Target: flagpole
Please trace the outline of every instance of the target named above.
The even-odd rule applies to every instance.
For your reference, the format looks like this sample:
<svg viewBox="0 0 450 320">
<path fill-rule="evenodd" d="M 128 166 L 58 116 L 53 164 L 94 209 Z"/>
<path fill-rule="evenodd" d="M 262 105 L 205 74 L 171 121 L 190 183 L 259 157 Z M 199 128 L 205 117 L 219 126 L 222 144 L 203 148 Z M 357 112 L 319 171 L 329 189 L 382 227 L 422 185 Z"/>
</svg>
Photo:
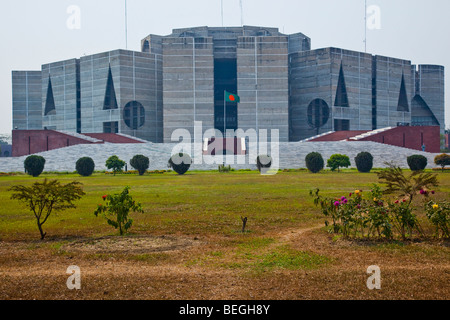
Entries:
<svg viewBox="0 0 450 320">
<path fill-rule="evenodd" d="M 125 34 L 126 46 L 126 50 L 128 50 L 128 19 L 127 4 L 127 0 L 125 0 Z"/>
<path fill-rule="evenodd" d="M 224 139 L 226 136 L 226 90 L 224 90 L 224 133 L 223 131 L 224 135 Z"/>
</svg>

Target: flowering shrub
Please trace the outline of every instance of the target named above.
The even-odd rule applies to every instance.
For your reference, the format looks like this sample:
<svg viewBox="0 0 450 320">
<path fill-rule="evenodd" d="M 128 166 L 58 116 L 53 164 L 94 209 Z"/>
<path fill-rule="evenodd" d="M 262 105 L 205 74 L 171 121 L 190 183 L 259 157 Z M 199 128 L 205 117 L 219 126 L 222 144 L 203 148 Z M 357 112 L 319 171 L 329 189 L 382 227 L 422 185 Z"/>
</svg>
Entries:
<svg viewBox="0 0 450 320">
<path fill-rule="evenodd" d="M 363 190 L 356 190 L 348 196 L 343 196 L 340 198 L 324 198 L 318 194 L 321 192 L 317 188 L 315 192 L 311 191 L 311 196 L 315 197 L 314 203 L 321 207 L 323 214 L 327 217 L 331 217 L 332 221 L 332 226 L 329 232 L 338 233 L 342 233 L 345 238 L 356 237 L 360 236 L 364 237 L 367 233 L 367 237 L 378 235 L 379 237 L 384 236 L 387 238 L 392 238 L 392 226 L 389 220 L 388 211 L 381 199 L 382 193 L 378 186 L 375 184 L 367 199 L 363 199 Z M 330 223 L 326 221 L 325 223 L 327 227 Z"/>
<path fill-rule="evenodd" d="M 365 192 L 363 198 L 363 192 L 358 190 L 340 198 L 322 197 L 319 189 L 309 192 L 314 198 L 314 203 L 321 208 L 322 212 L 327 218 L 331 218 L 332 222 L 331 227 L 328 220 L 324 222 L 327 227 L 330 226 L 329 232 L 341 234 L 346 238 L 364 238 L 376 237 L 380 238 L 393 239 L 396 234 L 404 240 L 412 238 L 415 234 L 418 236 L 424 236 L 424 233 L 415 213 L 414 203 L 407 197 L 402 197 L 393 202 L 390 199 L 386 200 L 383 197 L 383 192 L 379 186 L 374 184 L 370 192 Z M 425 203 L 424 210 L 429 221 L 435 226 L 435 237 L 450 238 L 450 203 L 446 201 L 436 202 L 428 198 L 436 192 L 422 189 L 416 193 L 425 199 Z"/>
<path fill-rule="evenodd" d="M 435 227 L 435 236 L 438 237 L 440 233 L 442 233 L 442 237 L 446 238 L 450 238 L 450 203 L 443 201 L 438 203 L 433 201 L 429 201 L 425 203 L 425 211 L 427 216 L 430 221 Z"/>
<path fill-rule="evenodd" d="M 413 209 L 410 202 L 405 200 L 400 201 L 398 200 L 393 203 L 389 203 L 388 206 L 391 213 L 390 217 L 393 224 L 395 228 L 400 234 L 404 240 L 413 235 L 413 231 L 416 230 L 421 234 L 423 233 L 418 222 L 417 216 L 413 213 Z"/>
<path fill-rule="evenodd" d="M 100 214 L 104 216 L 108 223 L 110 225 L 119 230 L 121 236 L 132 226 L 133 220 L 128 217 L 130 211 L 144 213 L 140 203 L 136 203 L 133 199 L 131 195 L 129 195 L 129 187 L 126 187 L 120 194 L 108 195 L 101 196 L 106 203 L 105 205 L 99 204 L 97 208 L 94 213 L 97 218 Z"/>
</svg>

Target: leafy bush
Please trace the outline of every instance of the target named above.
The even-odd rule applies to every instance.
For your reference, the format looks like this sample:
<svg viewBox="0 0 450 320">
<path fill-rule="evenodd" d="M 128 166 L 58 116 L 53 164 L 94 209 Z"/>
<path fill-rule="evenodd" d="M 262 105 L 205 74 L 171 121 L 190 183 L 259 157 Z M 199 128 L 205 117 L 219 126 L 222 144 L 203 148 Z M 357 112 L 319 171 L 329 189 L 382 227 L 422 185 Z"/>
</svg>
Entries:
<svg viewBox="0 0 450 320">
<path fill-rule="evenodd" d="M 46 160 L 41 156 L 34 155 L 27 157 L 24 163 L 25 172 L 34 177 L 37 177 L 43 172 Z"/>
<path fill-rule="evenodd" d="M 84 158 L 80 158 L 76 163 L 76 170 L 79 175 L 87 177 L 92 175 L 94 171 L 95 167 L 95 164 L 92 158 L 88 157 L 82 157 Z"/>
<path fill-rule="evenodd" d="M 34 213 L 41 236 L 41 240 L 44 240 L 46 233 L 43 232 L 42 226 L 46 222 L 53 211 L 57 212 L 76 207 L 72 202 L 79 199 L 85 194 L 82 189 L 82 184 L 78 182 L 73 182 L 62 186 L 59 181 L 55 180 L 49 182 L 46 178 L 43 183 L 36 182 L 30 187 L 26 187 L 21 185 L 12 187 L 8 190 L 13 192 L 11 198 L 19 201 L 27 205 L 27 207 Z"/>
<path fill-rule="evenodd" d="M 319 206 L 326 217 L 332 219 L 332 225 L 329 231 L 335 233 L 341 233 L 345 238 L 368 237 L 384 237 L 391 240 L 397 234 L 404 240 L 413 236 L 414 232 L 422 237 L 424 233 L 414 212 L 414 198 L 419 195 L 428 198 L 429 194 L 434 194 L 434 191 L 429 191 L 431 186 L 438 186 L 437 175 L 416 171 L 408 175 L 404 174 L 401 168 L 391 165 L 390 167 L 377 174 L 381 182 L 385 184 L 387 188 L 383 191 L 377 184 L 373 185 L 368 197 L 363 197 L 362 189 L 338 198 L 325 198 L 319 195 L 319 189 L 309 192 L 314 198 L 315 205 Z M 435 225 L 437 235 L 440 231 L 444 237 L 449 237 L 450 207 L 446 202 L 437 203 L 431 201 L 426 204 L 425 208 L 429 220 Z M 393 203 L 388 199 L 382 198 L 389 194 L 395 194 L 398 200 Z M 329 222 L 325 221 L 326 226 L 329 226 Z"/>
<path fill-rule="evenodd" d="M 446 166 L 450 166 L 450 155 L 445 154 L 441 154 L 441 155 L 436 156 L 434 160 L 435 164 L 441 166 L 443 172 Z"/>
<path fill-rule="evenodd" d="M 432 201 L 430 201 L 425 204 L 425 208 L 426 214 L 428 218 L 432 223 L 435 227 L 435 237 L 439 237 L 440 232 L 444 238 L 450 238 L 450 203 L 444 201 L 439 203 Z"/>
<path fill-rule="evenodd" d="M 233 171 L 235 170 L 233 169 L 232 169 L 230 165 L 227 166 L 223 165 L 219 165 L 218 170 L 221 173 L 227 173 Z"/>
<path fill-rule="evenodd" d="M 271 156 L 267 155 L 259 155 L 256 160 L 256 162 L 257 168 L 260 173 L 266 173 L 268 170 L 272 165 L 272 160 Z"/>
<path fill-rule="evenodd" d="M 115 155 L 114 155 L 107 159 L 106 163 L 106 167 L 113 170 L 114 176 L 117 172 L 121 172 L 126 163 L 124 162 L 126 161 L 121 160 Z"/>
<path fill-rule="evenodd" d="M 428 163 L 428 161 L 426 157 L 421 155 L 413 155 L 408 157 L 407 156 L 407 161 L 409 168 L 413 171 L 421 171 L 425 169 Z"/>
<path fill-rule="evenodd" d="M 317 173 L 324 169 L 324 162 L 323 158 L 321 154 L 317 152 L 312 152 L 307 155 L 305 159 L 307 168 L 310 172 L 315 173 Z"/>
<path fill-rule="evenodd" d="M 362 237 L 369 237 L 374 236 L 392 238 L 392 226 L 389 222 L 388 212 L 381 197 L 381 189 L 375 184 L 367 200 L 363 198 L 361 190 L 356 190 L 348 196 L 343 196 L 339 198 L 324 198 L 319 195 L 320 190 L 317 188 L 315 192 L 311 191 L 310 195 L 314 197 L 314 201 L 315 205 L 320 206 L 324 215 L 332 219 L 332 225 L 329 231 L 333 233 L 342 233 L 345 238 L 356 237 L 358 235 Z M 327 220 L 325 223 L 328 228 L 329 224 Z"/>
<path fill-rule="evenodd" d="M 168 163 L 169 168 L 171 168 L 180 175 L 184 174 L 189 170 L 192 163 L 192 161 L 191 157 L 187 154 L 183 153 L 173 155 L 169 160 Z"/>
<path fill-rule="evenodd" d="M 410 204 L 416 195 L 420 194 L 422 191 L 439 185 L 436 174 L 426 173 L 419 171 L 414 171 L 407 176 L 406 176 L 401 168 L 393 165 L 389 163 L 389 167 L 377 173 L 380 182 L 386 184 L 387 189 L 383 192 L 386 194 L 397 194 L 402 197 L 406 197 L 409 201 Z"/>
<path fill-rule="evenodd" d="M 145 173 L 149 167 L 149 158 L 143 155 L 135 155 L 130 161 L 131 166 L 137 170 L 141 176 L 145 174 Z"/>
<path fill-rule="evenodd" d="M 373 166 L 373 156 L 368 152 L 361 152 L 356 156 L 355 161 L 358 171 L 362 173 L 368 173 L 372 170 Z"/>
<path fill-rule="evenodd" d="M 337 168 L 339 173 L 340 170 L 338 170 L 342 167 L 346 167 L 347 169 L 350 165 L 351 166 L 350 160 L 348 156 L 339 154 L 333 154 L 327 162 L 327 167 L 330 167 L 332 171 L 335 171 Z"/>
<path fill-rule="evenodd" d="M 130 211 L 143 213 L 144 212 L 140 203 L 136 203 L 133 199 L 129 192 L 130 187 L 126 187 L 120 194 L 106 195 L 102 197 L 106 204 L 107 205 L 103 205 L 99 204 L 96 211 L 94 213 L 97 218 L 101 213 L 105 218 L 109 225 L 113 226 L 115 229 L 119 229 L 120 235 L 123 235 L 132 226 L 133 220 L 128 217 Z"/>
</svg>

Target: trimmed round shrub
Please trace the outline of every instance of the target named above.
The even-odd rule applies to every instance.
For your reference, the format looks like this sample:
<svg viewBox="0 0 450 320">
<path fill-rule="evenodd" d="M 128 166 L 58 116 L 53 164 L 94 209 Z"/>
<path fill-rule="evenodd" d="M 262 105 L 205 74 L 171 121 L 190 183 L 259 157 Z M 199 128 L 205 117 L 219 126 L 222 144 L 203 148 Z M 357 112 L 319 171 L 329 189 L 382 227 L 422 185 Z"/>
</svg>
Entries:
<svg viewBox="0 0 450 320">
<path fill-rule="evenodd" d="M 373 166 L 373 156 L 368 152 L 361 152 L 355 157 L 355 161 L 358 171 L 362 173 L 368 173 L 372 170 Z"/>
<path fill-rule="evenodd" d="M 256 160 L 256 164 L 258 169 L 260 173 L 266 173 L 268 170 L 272 165 L 272 158 L 268 155 L 259 155 Z"/>
<path fill-rule="evenodd" d="M 317 173 L 324 169 L 324 160 L 321 154 L 317 152 L 312 152 L 307 155 L 305 159 L 306 165 L 308 170 L 313 173 Z"/>
<path fill-rule="evenodd" d="M 147 170 L 149 167 L 150 161 L 149 163 L 149 158 L 143 155 L 135 155 L 130 161 L 131 166 L 138 171 L 138 172 L 140 176 L 144 175 Z"/>
<path fill-rule="evenodd" d="M 407 162 L 409 167 L 412 171 L 421 171 L 425 169 L 428 163 L 428 161 L 426 157 L 422 155 L 412 155 L 407 158 Z"/>
<path fill-rule="evenodd" d="M 45 165 L 46 159 L 41 156 L 34 155 L 27 157 L 24 163 L 25 172 L 34 177 L 38 177 L 43 172 Z"/>
<path fill-rule="evenodd" d="M 184 174 L 189 170 L 192 163 L 192 161 L 191 157 L 187 154 L 183 153 L 179 153 L 174 155 L 169 159 L 168 166 L 174 170 L 174 171 L 180 175 Z"/>
<path fill-rule="evenodd" d="M 76 163 L 76 170 L 79 175 L 86 177 L 91 176 L 93 173 L 95 168 L 95 164 L 92 158 L 88 157 L 82 157 L 84 158 L 80 158 Z"/>
</svg>

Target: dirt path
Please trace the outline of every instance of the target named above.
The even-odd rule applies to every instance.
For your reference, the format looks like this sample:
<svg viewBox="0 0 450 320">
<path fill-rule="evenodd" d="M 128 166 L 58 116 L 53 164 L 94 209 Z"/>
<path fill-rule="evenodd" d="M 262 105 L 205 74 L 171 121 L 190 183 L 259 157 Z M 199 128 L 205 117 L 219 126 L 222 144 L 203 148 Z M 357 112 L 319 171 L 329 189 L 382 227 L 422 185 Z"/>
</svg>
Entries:
<svg viewBox="0 0 450 320">
<path fill-rule="evenodd" d="M 288 245 L 299 251 L 312 252 L 332 258 L 333 263 L 313 270 L 291 269 L 276 269 L 258 274 L 245 269 L 233 268 L 212 264 L 200 258 L 214 259 L 209 253 L 221 250 L 216 238 L 195 240 L 181 237 L 156 237 L 146 236 L 138 237 L 90 239 L 72 241 L 62 246 L 59 251 L 48 245 L 34 247 L 37 243 L 17 242 L 0 242 L 0 299 L 174 299 L 201 300 L 208 299 L 231 300 L 262 299 L 420 299 L 449 299 L 450 265 L 447 248 L 431 244 L 403 246 L 393 246 L 387 249 L 332 242 L 326 232 L 312 232 L 323 227 L 321 224 L 304 228 L 294 228 L 266 235 L 275 240 L 262 250 L 268 252 L 277 250 L 279 246 Z M 366 288 L 367 266 L 378 263 L 383 271 L 383 291 L 371 291 Z M 69 265 L 78 265 L 82 271 L 82 291 L 72 291 L 67 289 L 66 283 L 68 276 L 65 271 Z M 94 249 L 97 243 L 103 252 L 99 255 Z M 222 250 L 234 250 L 235 246 L 230 244 Z M 200 262 L 192 264 L 187 263 L 198 258 Z"/>
</svg>

